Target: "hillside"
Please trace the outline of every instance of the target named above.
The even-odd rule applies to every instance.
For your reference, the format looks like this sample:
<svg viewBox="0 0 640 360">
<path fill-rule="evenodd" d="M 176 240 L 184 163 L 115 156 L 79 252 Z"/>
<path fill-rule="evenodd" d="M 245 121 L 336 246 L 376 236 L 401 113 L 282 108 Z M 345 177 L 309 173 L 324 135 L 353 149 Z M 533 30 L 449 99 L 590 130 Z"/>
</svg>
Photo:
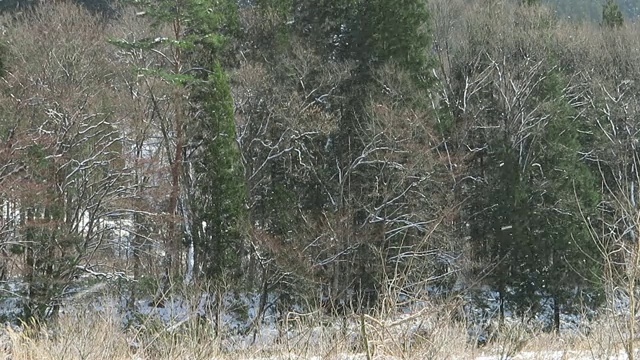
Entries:
<svg viewBox="0 0 640 360">
<path fill-rule="evenodd" d="M 553 7 L 557 11 L 559 16 L 564 18 L 568 18 L 581 21 L 582 20 L 587 20 L 599 23 L 602 19 L 602 7 L 605 1 L 603 0 L 543 0 L 543 2 Z M 640 14 L 640 1 L 636 0 L 616 0 L 624 14 L 625 18 L 635 21 L 635 20 Z"/>
</svg>

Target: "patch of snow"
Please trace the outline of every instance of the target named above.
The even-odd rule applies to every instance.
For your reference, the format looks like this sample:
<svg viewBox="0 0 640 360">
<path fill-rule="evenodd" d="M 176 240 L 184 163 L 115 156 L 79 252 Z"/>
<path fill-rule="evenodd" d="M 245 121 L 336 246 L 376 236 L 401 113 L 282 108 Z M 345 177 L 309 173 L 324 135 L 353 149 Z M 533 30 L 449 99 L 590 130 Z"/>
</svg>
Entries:
<svg viewBox="0 0 640 360">
<path fill-rule="evenodd" d="M 522 352 L 511 357 L 506 358 L 501 355 L 485 355 L 473 358 L 475 360 L 590 360 L 594 359 L 594 355 L 585 351 L 542 351 L 536 352 L 530 351 L 528 352 Z M 623 350 L 614 355 L 600 359 L 615 360 L 625 360 L 628 358 L 626 353 Z M 640 355 L 640 349 L 635 352 Z"/>
</svg>

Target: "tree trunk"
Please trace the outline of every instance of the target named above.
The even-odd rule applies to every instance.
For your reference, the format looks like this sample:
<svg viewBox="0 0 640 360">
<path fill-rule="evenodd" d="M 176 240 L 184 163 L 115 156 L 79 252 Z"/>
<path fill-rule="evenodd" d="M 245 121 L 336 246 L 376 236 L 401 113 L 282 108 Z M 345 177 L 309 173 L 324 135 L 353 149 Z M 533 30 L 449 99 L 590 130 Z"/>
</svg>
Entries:
<svg viewBox="0 0 640 360">
<path fill-rule="evenodd" d="M 505 300 L 504 295 L 504 290 L 501 286 L 498 291 L 499 295 L 499 311 L 500 315 L 499 322 L 500 327 L 504 326 L 505 315 L 505 311 L 504 304 Z"/>
<path fill-rule="evenodd" d="M 255 318 L 251 327 L 253 331 L 252 344 L 255 344 L 257 333 L 263 318 L 267 303 L 268 297 L 269 286 L 268 277 L 268 268 L 266 265 L 263 272 L 263 277 L 261 294 L 258 308 L 258 312 Z"/>
<path fill-rule="evenodd" d="M 553 298 L 553 303 L 554 323 L 554 332 L 559 335 L 560 329 L 560 303 L 558 298 L 557 296 Z"/>
<path fill-rule="evenodd" d="M 183 193 L 180 197 L 181 210 L 183 216 L 184 232 L 187 242 L 187 248 L 186 271 L 184 278 L 185 285 L 189 285 L 194 282 L 195 254 L 195 247 L 193 233 L 193 225 L 198 226 L 194 222 L 190 206 L 190 199 L 189 195 L 194 183 L 191 164 L 187 162 L 186 164 L 187 176 L 187 181 L 183 182 L 185 189 L 183 189 Z"/>
</svg>

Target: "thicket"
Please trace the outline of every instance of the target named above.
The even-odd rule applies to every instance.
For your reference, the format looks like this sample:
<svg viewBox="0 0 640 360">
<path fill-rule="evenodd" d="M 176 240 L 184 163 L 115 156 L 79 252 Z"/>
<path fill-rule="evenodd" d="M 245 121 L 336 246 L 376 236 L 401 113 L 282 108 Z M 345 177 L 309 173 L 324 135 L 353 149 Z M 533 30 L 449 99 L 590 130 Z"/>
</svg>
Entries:
<svg viewBox="0 0 640 360">
<path fill-rule="evenodd" d="M 635 23 L 625 23 L 620 10 L 610 1 L 602 7 L 603 23 L 571 23 L 558 18 L 551 9 L 537 2 L 422 0 L 262 0 L 240 7 L 236 1 L 167 0 L 121 4 L 116 16 L 105 17 L 66 2 L 47 3 L 2 17 L 2 78 L 0 98 L 0 249 L 3 280 L 22 284 L 12 291 L 24 301 L 23 319 L 48 319 L 87 276 L 118 278 L 126 287 L 129 306 L 148 295 L 147 283 L 156 292 L 152 302 L 159 306 L 178 286 L 225 288 L 262 294 L 261 311 L 272 293 L 283 308 L 305 303 L 337 312 L 387 311 L 437 288 L 439 294 L 456 295 L 484 285 L 499 293 L 503 318 L 506 305 L 524 314 L 538 312 L 543 299 L 551 300 L 557 330 L 561 312 L 586 301 L 592 306 L 621 293 L 634 299 L 638 252 L 637 170 L 639 46 Z"/>
</svg>

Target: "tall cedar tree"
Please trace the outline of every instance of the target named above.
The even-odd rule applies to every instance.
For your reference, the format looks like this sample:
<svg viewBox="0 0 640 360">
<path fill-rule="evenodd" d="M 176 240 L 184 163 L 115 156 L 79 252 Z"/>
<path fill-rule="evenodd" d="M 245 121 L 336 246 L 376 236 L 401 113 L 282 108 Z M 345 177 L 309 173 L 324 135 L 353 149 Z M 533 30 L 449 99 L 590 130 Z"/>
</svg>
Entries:
<svg viewBox="0 0 640 360">
<path fill-rule="evenodd" d="M 205 82 L 199 86 L 194 98 L 200 103 L 204 111 L 196 126 L 196 131 L 202 142 L 194 156 L 195 192 L 193 199 L 193 224 L 198 263 L 203 274 L 210 279 L 217 279 L 227 271 L 240 274 L 240 257 L 243 252 L 243 233 L 240 226 L 245 216 L 245 188 L 239 150 L 237 146 L 233 103 L 227 77 L 219 64 L 213 64 Z"/>
<path fill-rule="evenodd" d="M 172 217 L 167 235 L 168 269 L 173 269 L 175 275 L 179 264 L 175 263 L 184 249 L 184 244 L 196 249 L 195 259 L 187 259 L 187 281 L 193 278 L 193 271 L 199 269 L 209 278 L 218 276 L 226 266 L 236 265 L 241 243 L 237 225 L 243 216 L 244 196 L 240 156 L 235 143 L 235 130 L 232 101 L 226 77 L 220 63 L 227 60 L 225 50 L 229 39 L 238 30 L 237 3 L 233 1 L 164 0 L 160 1 L 136 1 L 156 23 L 158 31 L 170 24 L 171 34 L 161 34 L 153 39 L 146 39 L 133 43 L 121 40 L 113 41 L 118 46 L 163 51 L 170 65 L 140 70 L 148 76 L 158 76 L 176 89 L 172 95 L 173 109 L 173 138 L 171 142 L 175 144 L 170 157 L 171 173 L 171 192 L 169 196 L 168 214 Z M 169 287 L 166 280 L 163 288 Z"/>
</svg>

